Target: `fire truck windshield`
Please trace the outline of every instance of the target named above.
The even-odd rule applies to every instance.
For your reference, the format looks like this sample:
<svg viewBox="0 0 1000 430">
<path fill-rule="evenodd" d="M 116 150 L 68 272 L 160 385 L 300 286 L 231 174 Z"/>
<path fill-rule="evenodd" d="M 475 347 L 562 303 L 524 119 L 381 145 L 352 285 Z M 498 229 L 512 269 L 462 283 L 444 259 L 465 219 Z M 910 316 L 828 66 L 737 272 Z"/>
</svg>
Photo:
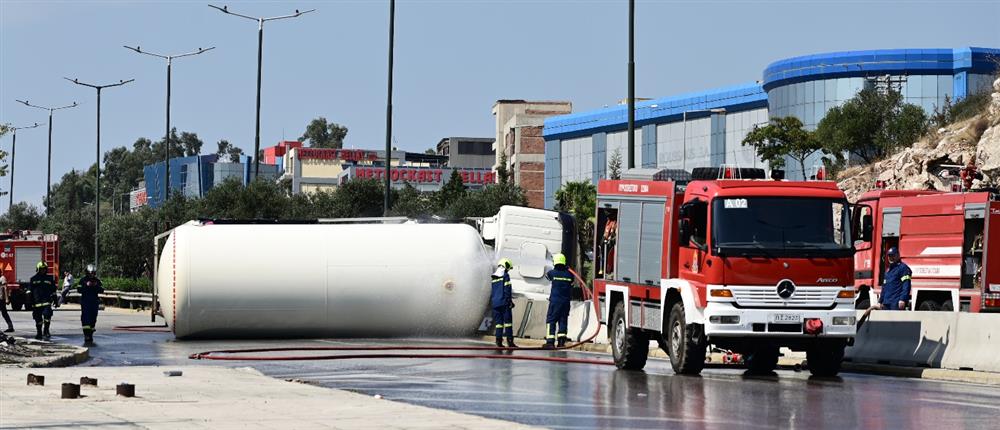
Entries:
<svg viewBox="0 0 1000 430">
<path fill-rule="evenodd" d="M 719 197 L 712 204 L 712 247 L 717 255 L 783 257 L 848 257 L 854 254 L 850 234 L 849 206 L 846 200 L 818 198 L 766 197 Z"/>
</svg>

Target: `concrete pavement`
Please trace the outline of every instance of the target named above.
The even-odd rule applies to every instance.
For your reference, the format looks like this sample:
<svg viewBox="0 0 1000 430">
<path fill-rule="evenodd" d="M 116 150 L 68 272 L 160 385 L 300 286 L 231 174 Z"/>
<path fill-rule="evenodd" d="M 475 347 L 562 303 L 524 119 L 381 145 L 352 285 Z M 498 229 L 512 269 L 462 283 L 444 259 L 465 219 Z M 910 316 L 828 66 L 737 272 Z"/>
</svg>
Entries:
<svg viewBox="0 0 1000 430">
<path fill-rule="evenodd" d="M 509 422 L 386 400 L 367 395 L 275 379 L 248 368 L 228 368 L 212 366 L 149 367 L 90 367 L 38 369 L 0 368 L 0 404 L 3 410 L 0 420 L 0 427 L 65 428 L 100 427 L 159 429 L 219 429 L 228 428 L 251 429 L 279 428 L 358 429 L 527 429 L 532 427 Z M 97 378 L 98 388 L 81 386 L 81 399 L 60 399 L 61 382 L 78 383 L 82 376 Z M 115 386 L 122 381 L 135 384 L 136 398 L 116 397 Z M 45 386 L 27 386 L 26 379 L 28 372 L 45 375 Z M 169 370 L 181 370 L 182 376 L 168 377 L 163 372 Z"/>
</svg>

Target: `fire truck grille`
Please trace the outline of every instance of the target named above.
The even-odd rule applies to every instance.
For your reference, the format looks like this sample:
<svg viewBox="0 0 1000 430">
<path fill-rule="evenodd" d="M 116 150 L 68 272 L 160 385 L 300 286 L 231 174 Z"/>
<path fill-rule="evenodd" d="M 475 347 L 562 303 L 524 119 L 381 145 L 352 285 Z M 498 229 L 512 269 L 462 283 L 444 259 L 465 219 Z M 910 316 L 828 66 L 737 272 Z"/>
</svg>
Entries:
<svg viewBox="0 0 1000 430">
<path fill-rule="evenodd" d="M 737 305 L 744 307 L 764 307 L 771 308 L 794 307 L 810 307 L 823 308 L 832 306 L 841 288 L 831 287 L 818 287 L 802 286 L 796 287 L 793 294 L 786 299 L 779 296 L 775 286 L 730 286 L 726 288 L 731 290 Z"/>
</svg>

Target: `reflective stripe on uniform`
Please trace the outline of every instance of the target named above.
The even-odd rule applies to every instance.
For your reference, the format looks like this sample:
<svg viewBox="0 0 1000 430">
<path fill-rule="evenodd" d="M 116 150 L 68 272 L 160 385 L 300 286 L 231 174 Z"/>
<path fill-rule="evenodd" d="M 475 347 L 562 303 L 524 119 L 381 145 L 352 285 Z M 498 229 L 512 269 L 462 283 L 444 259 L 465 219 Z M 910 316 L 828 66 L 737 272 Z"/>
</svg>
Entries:
<svg viewBox="0 0 1000 430">
<path fill-rule="evenodd" d="M 553 280 L 557 281 L 572 282 L 573 280 L 572 278 L 558 277 L 554 277 Z"/>
<path fill-rule="evenodd" d="M 92 328 L 92 327 L 88 325 L 84 325 L 83 324 L 82 329 L 87 330 L 93 329 Z"/>
<path fill-rule="evenodd" d="M 498 329 L 504 328 L 503 327 L 504 325 L 502 324 L 496 324 L 495 328 Z"/>
<path fill-rule="evenodd" d="M 911 280 L 911 276 L 909 275 L 905 275 L 900 278 L 901 283 L 903 281 L 907 281 Z"/>
<path fill-rule="evenodd" d="M 47 302 L 45 303 L 39 303 L 34 305 L 35 308 L 51 305 L 51 302 Z"/>
<path fill-rule="evenodd" d="M 567 337 L 566 333 L 558 333 L 557 336 L 560 337 Z"/>
<path fill-rule="evenodd" d="M 509 281 L 508 281 L 503 285 L 508 286 L 512 285 L 513 284 Z"/>
<path fill-rule="evenodd" d="M 507 323 L 502 325 L 504 326 L 502 327 L 507 328 L 512 328 L 513 324 L 509 323 Z"/>
</svg>

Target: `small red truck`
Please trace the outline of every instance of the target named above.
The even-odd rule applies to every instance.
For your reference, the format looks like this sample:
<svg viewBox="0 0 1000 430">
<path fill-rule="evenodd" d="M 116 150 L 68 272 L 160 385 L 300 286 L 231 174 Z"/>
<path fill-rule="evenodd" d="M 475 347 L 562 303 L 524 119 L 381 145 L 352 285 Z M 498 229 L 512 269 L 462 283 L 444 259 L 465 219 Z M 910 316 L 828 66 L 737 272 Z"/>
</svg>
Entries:
<svg viewBox="0 0 1000 430">
<path fill-rule="evenodd" d="M 885 252 L 891 247 L 898 247 L 902 259 L 912 270 L 910 310 L 942 311 L 1000 312 L 1000 197 L 989 191 L 963 192 L 876 190 L 859 197 L 853 221 L 862 227 L 855 260 L 855 283 L 857 290 L 857 309 L 867 308 L 876 303 L 884 281 Z"/>
<path fill-rule="evenodd" d="M 838 374 L 846 345 L 856 334 L 856 324 L 851 211 L 845 195 L 834 182 L 765 180 L 763 170 L 724 168 L 719 176 L 704 175 L 706 169 L 697 169 L 690 182 L 667 180 L 601 180 L 598 185 L 595 244 L 595 288 L 601 322 L 607 325 L 615 361 L 620 369 L 641 369 L 645 364 L 651 339 L 668 353 L 674 371 L 683 374 L 698 374 L 703 368 L 709 344 L 743 354 L 752 372 L 768 373 L 776 367 L 780 346 L 807 353 L 811 373 L 828 377 Z"/>
<path fill-rule="evenodd" d="M 8 290 L 9 302 L 13 310 L 18 311 L 28 306 L 30 302 L 23 287 L 36 272 L 36 266 L 38 262 L 45 261 L 49 268 L 49 273 L 57 279 L 60 278 L 59 265 L 59 237 L 54 234 L 46 234 L 39 231 L 8 231 L 0 234 L 0 269 L 8 282 Z"/>
</svg>

